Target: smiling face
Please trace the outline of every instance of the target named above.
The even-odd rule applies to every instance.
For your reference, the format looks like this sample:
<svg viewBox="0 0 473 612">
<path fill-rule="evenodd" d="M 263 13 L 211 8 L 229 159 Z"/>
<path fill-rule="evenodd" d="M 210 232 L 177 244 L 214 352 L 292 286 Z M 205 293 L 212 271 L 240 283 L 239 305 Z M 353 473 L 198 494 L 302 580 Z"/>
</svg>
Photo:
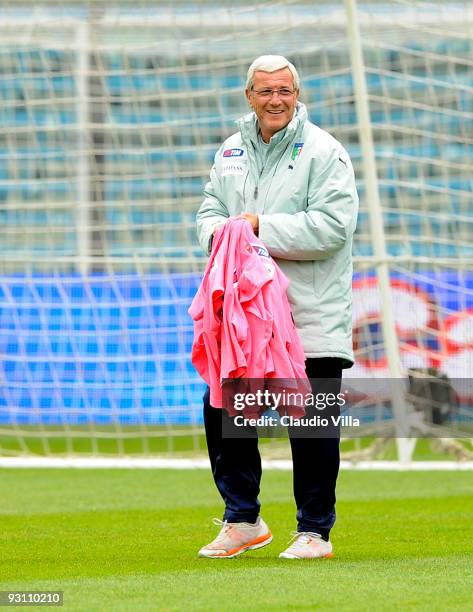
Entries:
<svg viewBox="0 0 473 612">
<path fill-rule="evenodd" d="M 246 89 L 245 93 L 250 105 L 253 109 L 257 116 L 262 137 L 265 142 L 269 142 L 270 138 L 277 132 L 287 126 L 292 119 L 300 91 L 294 88 L 293 77 L 288 67 L 270 73 L 261 71 L 255 72 L 253 80 L 253 89 Z M 287 90 L 295 92 L 289 95 L 279 95 L 274 92 L 271 96 L 258 94 L 265 90 Z"/>
</svg>

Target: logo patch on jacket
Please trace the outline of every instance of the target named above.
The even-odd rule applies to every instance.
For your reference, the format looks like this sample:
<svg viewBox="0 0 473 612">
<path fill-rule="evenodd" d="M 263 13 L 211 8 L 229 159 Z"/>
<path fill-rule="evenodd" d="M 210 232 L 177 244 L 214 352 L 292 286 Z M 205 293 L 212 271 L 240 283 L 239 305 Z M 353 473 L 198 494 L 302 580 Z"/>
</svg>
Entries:
<svg viewBox="0 0 473 612">
<path fill-rule="evenodd" d="M 223 156 L 224 158 L 233 157 L 239 157 L 243 156 L 244 152 L 244 150 L 240 148 L 233 148 L 231 149 L 227 149 L 223 151 Z"/>
<path fill-rule="evenodd" d="M 244 175 L 247 168 L 246 159 L 238 159 L 232 161 L 232 160 L 222 163 L 222 167 L 221 174 L 222 176 L 237 175 Z"/>
<path fill-rule="evenodd" d="M 293 147 L 291 155 L 291 159 L 294 161 L 296 161 L 300 155 L 302 151 L 303 145 L 305 143 L 295 143 Z"/>
</svg>

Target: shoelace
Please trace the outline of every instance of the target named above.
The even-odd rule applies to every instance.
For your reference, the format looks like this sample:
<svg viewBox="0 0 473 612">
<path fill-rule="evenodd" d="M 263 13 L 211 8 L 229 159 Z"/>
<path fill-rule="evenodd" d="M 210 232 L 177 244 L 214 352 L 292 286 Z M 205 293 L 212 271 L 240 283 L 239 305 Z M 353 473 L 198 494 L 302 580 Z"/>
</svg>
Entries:
<svg viewBox="0 0 473 612">
<path fill-rule="evenodd" d="M 238 529 L 253 529 L 258 525 L 254 524 L 251 524 L 243 522 L 244 523 L 229 523 L 227 520 L 223 521 L 217 518 L 213 518 L 213 524 L 223 527 L 228 527 L 232 528 L 238 526 Z"/>
<path fill-rule="evenodd" d="M 291 534 L 291 538 L 287 544 L 308 543 L 312 540 L 316 540 L 321 539 L 321 535 L 314 532 L 303 532 L 293 531 Z"/>
<path fill-rule="evenodd" d="M 251 525 L 247 523 L 229 523 L 227 520 L 223 521 L 217 518 L 213 518 L 212 523 L 223 528 L 222 532 L 217 536 L 216 541 L 221 537 L 225 536 L 228 532 L 235 528 L 239 530 L 254 529 L 255 525 Z"/>
</svg>

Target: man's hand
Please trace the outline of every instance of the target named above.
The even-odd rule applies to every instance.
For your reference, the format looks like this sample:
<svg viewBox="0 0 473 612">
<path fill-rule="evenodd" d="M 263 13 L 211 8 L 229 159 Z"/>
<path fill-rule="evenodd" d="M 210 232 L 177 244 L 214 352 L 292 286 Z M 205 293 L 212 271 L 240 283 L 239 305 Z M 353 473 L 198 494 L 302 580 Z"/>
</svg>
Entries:
<svg viewBox="0 0 473 612">
<path fill-rule="evenodd" d="M 213 241 L 216 233 L 225 225 L 226 221 L 226 220 L 220 223 L 219 223 L 215 226 L 214 227 L 211 235 L 209 241 L 208 250 L 209 255 L 212 251 Z"/>
<path fill-rule="evenodd" d="M 247 220 L 251 224 L 253 231 L 255 235 L 258 235 L 259 225 L 259 220 L 258 215 L 256 215 L 249 213 L 246 212 L 241 214 L 239 218 L 243 218 Z"/>
</svg>

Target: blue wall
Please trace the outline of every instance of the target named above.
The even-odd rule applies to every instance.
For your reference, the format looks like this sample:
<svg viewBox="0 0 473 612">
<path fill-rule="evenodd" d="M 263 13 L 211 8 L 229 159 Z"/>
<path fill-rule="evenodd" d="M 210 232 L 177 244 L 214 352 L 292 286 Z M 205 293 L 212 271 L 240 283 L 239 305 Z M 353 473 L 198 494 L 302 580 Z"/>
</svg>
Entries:
<svg viewBox="0 0 473 612">
<path fill-rule="evenodd" d="M 187 311 L 201 278 L 196 274 L 150 275 L 129 275 L 80 277 L 76 276 L 46 277 L 0 276 L 0 423 L 44 424 L 119 423 L 187 424 L 201 421 L 201 396 L 205 386 L 189 361 L 194 328 Z M 436 275 L 432 273 L 419 282 L 407 277 L 401 277 L 428 293 L 441 309 L 455 310 L 473 308 L 473 273 Z"/>
</svg>

